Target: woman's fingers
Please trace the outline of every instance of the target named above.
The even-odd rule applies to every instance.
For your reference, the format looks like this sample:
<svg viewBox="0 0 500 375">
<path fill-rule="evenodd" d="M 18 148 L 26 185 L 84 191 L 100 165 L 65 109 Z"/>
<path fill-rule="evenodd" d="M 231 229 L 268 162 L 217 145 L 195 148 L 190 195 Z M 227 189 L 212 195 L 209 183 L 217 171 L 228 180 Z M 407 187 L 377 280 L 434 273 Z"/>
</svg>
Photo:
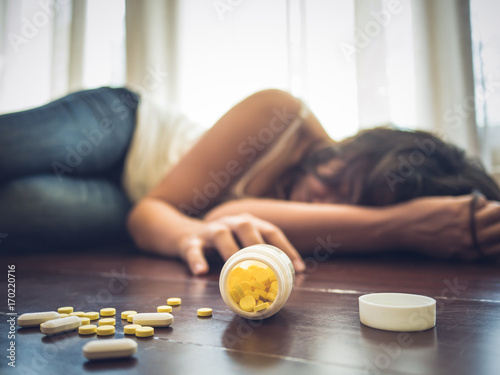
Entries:
<svg viewBox="0 0 500 375">
<path fill-rule="evenodd" d="M 216 248 L 223 258 L 225 260 L 226 260 L 240 249 L 232 233 L 231 229 L 227 226 L 223 224 L 217 223 L 210 223 L 209 235 L 211 244 Z"/>
<path fill-rule="evenodd" d="M 240 248 L 236 242 L 235 236 L 243 247 L 265 243 L 273 245 L 284 251 L 290 258 L 296 270 L 300 272 L 305 270 L 305 265 L 299 253 L 286 237 L 280 229 L 271 223 L 248 214 L 238 215 L 223 217 L 210 223 L 216 226 L 218 233 L 212 242 L 226 260 L 232 255 L 237 252 Z"/>
<path fill-rule="evenodd" d="M 234 225 L 233 229 L 238 236 L 238 238 L 243 245 L 248 246 L 260 243 L 265 243 L 273 245 L 284 251 L 290 258 L 297 272 L 301 272 L 305 270 L 305 265 L 299 253 L 289 241 L 281 230 L 273 224 L 269 222 L 248 214 L 244 214 L 237 218 L 242 221 Z"/>
<path fill-rule="evenodd" d="M 234 226 L 234 231 L 239 241 L 243 247 L 245 247 L 257 244 L 261 244 L 265 243 L 264 239 L 258 228 L 254 223 L 247 221 L 242 221 Z"/>
<path fill-rule="evenodd" d="M 267 243 L 276 246 L 285 252 L 291 259 L 297 272 L 301 272 L 305 270 L 305 265 L 299 253 L 289 241 L 280 229 L 268 222 L 255 218 L 250 222 L 243 222 L 235 228 L 235 232 L 243 246 L 249 246 L 254 244 Z"/>
<path fill-rule="evenodd" d="M 280 229 L 271 223 L 257 218 L 251 215 L 236 215 L 222 218 L 208 223 L 200 232 L 184 240 L 182 247 L 182 256 L 188 264 L 190 269 L 193 274 L 198 275 L 208 273 L 209 267 L 204 254 L 204 249 L 208 247 L 213 247 L 219 252 L 224 260 L 226 260 L 241 249 L 237 241 L 244 247 L 258 244 L 267 243 L 276 246 L 285 252 L 290 258 L 297 272 L 305 271 L 305 265 L 299 253 Z"/>
<path fill-rule="evenodd" d="M 203 242 L 198 238 L 194 237 L 185 242 L 185 248 L 183 252 L 183 256 L 193 274 L 196 275 L 206 274 L 208 272 L 209 268 L 208 264 L 205 258 L 203 248 Z"/>
<path fill-rule="evenodd" d="M 300 254 L 284 234 L 279 228 L 275 227 L 274 230 L 267 231 L 264 235 L 268 243 L 277 247 L 284 251 L 288 255 L 292 262 L 296 271 L 301 272 L 305 271 L 306 267 L 304 262 Z"/>
<path fill-rule="evenodd" d="M 491 201 L 486 205 L 477 211 L 476 216 L 476 223 L 480 228 L 485 227 L 495 223 L 500 223 L 500 202 Z"/>
<path fill-rule="evenodd" d="M 500 248 L 500 203 L 495 201 L 488 201 L 482 208 L 477 211 L 476 216 L 476 233 L 483 253 L 489 257 L 495 257 L 500 255 L 499 246 Z"/>
<path fill-rule="evenodd" d="M 497 245 L 500 245 L 500 222 L 493 225 L 491 225 L 481 231 L 479 243 L 480 241 L 481 246 L 488 256 L 492 256 L 495 254 L 490 254 L 490 251 L 485 250 L 489 248 L 493 248 Z"/>
</svg>

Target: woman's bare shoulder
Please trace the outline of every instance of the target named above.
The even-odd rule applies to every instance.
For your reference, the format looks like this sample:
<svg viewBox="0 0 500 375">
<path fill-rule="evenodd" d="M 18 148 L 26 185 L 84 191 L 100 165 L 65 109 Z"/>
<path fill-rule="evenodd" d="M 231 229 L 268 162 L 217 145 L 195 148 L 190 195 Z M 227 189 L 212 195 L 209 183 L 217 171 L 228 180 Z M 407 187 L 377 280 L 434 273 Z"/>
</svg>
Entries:
<svg viewBox="0 0 500 375">
<path fill-rule="evenodd" d="M 274 146 L 280 137 L 299 115 L 301 110 L 301 101 L 285 91 L 271 89 L 258 92 L 241 101 L 220 118 L 214 126 L 208 130 L 192 148 L 148 195 L 165 200 L 175 205 L 187 205 L 198 211 L 208 208 L 221 198 L 236 181 L 242 177 L 257 160 Z M 302 142 L 310 142 L 322 138 L 327 139 L 328 137 L 315 117 L 310 113 L 300 128 Z"/>
</svg>

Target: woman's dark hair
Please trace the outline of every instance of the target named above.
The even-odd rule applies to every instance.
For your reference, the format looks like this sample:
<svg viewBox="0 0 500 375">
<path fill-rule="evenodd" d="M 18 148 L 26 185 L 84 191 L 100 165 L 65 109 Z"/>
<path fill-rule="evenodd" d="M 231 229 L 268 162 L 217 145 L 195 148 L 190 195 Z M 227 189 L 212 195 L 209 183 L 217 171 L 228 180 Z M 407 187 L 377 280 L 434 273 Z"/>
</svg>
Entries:
<svg viewBox="0 0 500 375">
<path fill-rule="evenodd" d="M 348 199 L 349 203 L 370 206 L 381 206 L 406 201 L 416 197 L 429 196 L 458 195 L 471 193 L 474 189 L 478 190 L 491 200 L 500 200 L 500 189 L 493 179 L 487 174 L 480 162 L 467 157 L 464 151 L 456 146 L 446 142 L 432 134 L 424 131 L 409 131 L 386 127 L 379 127 L 358 132 L 360 133 L 339 143 L 319 149 L 307 156 L 301 167 L 303 171 L 317 172 L 317 166 L 335 158 L 341 159 L 344 167 L 330 176 L 316 175 L 325 183 L 331 186 L 347 185 L 351 195 Z"/>
</svg>

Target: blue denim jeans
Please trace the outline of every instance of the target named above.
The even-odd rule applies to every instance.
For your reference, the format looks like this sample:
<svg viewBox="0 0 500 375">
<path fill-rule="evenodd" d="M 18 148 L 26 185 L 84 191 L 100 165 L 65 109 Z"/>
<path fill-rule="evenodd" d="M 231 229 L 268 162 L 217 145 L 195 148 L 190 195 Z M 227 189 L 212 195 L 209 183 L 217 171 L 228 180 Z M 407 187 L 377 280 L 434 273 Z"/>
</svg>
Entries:
<svg viewBox="0 0 500 375">
<path fill-rule="evenodd" d="M 38 250 L 42 249 L 75 248 L 85 246 L 97 246 L 130 241 L 125 228 L 126 217 L 131 205 L 121 186 L 120 179 L 126 154 L 134 131 L 139 97 L 128 89 L 103 87 L 96 89 L 76 92 L 43 106 L 20 112 L 0 115 L 0 251 L 5 248 Z"/>
</svg>

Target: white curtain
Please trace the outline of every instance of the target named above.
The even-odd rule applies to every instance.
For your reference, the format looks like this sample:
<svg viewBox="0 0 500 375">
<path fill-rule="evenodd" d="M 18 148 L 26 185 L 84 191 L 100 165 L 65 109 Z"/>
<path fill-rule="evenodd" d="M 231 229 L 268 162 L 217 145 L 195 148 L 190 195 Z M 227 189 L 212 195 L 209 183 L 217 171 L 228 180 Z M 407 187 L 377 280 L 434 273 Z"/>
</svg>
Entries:
<svg viewBox="0 0 500 375">
<path fill-rule="evenodd" d="M 416 87 L 417 91 L 417 113 L 420 126 L 439 132 L 447 139 L 452 141 L 468 151 L 472 156 L 480 156 L 481 152 L 476 121 L 474 95 L 474 81 L 472 57 L 472 47 L 469 0 L 445 0 L 437 1 L 425 0 L 413 3 L 413 8 L 416 78 L 419 83 Z M 468 101 L 469 115 L 459 115 L 455 113 L 455 106 L 461 104 Z"/>
<path fill-rule="evenodd" d="M 127 68 L 127 84 L 134 90 L 154 96 L 156 100 L 176 106 L 177 61 L 175 57 L 177 49 L 176 41 L 177 17 L 177 0 L 126 0 L 126 34 Z"/>
<path fill-rule="evenodd" d="M 22 1 L 6 0 L 0 3 L 0 14 L 2 18 L 0 25 L 0 81 L 0 111 L 10 111 L 19 110 L 42 104 L 51 99 L 55 98 L 82 87 L 82 75 L 83 37 L 85 21 L 85 0 L 75 1 L 68 0 L 40 1 L 26 0 Z"/>
<path fill-rule="evenodd" d="M 125 81 L 124 20 L 124 11 L 123 0 L 1 0 L 0 8 L 0 112 L 9 112 L 35 107 L 74 91 L 104 85 L 123 85 Z"/>
<path fill-rule="evenodd" d="M 474 82 L 472 60 L 471 35 L 468 0 L 431 0 L 407 1 L 377 0 L 370 1 L 356 0 L 355 20 L 360 39 L 356 57 L 359 112 L 361 127 L 369 127 L 378 123 L 389 122 L 437 132 L 466 149 L 474 156 L 479 156 L 479 146 L 475 116 L 462 117 L 457 121 L 450 115 L 453 105 L 474 94 Z M 399 109 L 402 105 L 404 112 Z"/>
</svg>

